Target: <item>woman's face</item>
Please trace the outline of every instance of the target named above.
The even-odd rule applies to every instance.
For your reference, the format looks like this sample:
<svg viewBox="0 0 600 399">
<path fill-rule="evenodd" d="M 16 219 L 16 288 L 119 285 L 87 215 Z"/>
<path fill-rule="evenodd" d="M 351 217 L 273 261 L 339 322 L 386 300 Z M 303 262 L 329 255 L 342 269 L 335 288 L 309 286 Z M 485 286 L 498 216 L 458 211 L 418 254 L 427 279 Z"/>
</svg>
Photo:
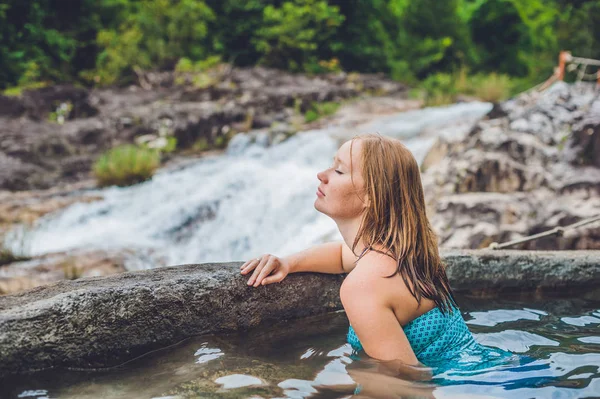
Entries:
<svg viewBox="0 0 600 399">
<path fill-rule="evenodd" d="M 364 180 L 362 176 L 362 145 L 361 140 L 356 139 L 353 144 L 352 140 L 345 142 L 338 150 L 335 156 L 331 167 L 317 174 L 320 184 L 317 191 L 317 198 L 314 205 L 317 210 L 329 216 L 335 220 L 346 220 L 360 217 L 366 207 L 366 195 L 364 192 Z M 352 144 L 352 162 L 351 161 L 350 150 Z"/>
</svg>

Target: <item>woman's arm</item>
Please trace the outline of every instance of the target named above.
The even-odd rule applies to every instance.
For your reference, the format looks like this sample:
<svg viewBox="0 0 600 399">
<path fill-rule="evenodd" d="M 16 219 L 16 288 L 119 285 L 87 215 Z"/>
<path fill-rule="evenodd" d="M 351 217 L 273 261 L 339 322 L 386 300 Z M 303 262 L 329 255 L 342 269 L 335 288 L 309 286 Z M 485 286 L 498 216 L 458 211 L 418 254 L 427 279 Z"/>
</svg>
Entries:
<svg viewBox="0 0 600 399">
<path fill-rule="evenodd" d="M 345 273 L 342 267 L 341 254 L 341 243 L 337 242 L 332 242 L 314 246 L 300 252 L 291 255 L 284 258 L 290 265 L 290 273 L 301 272 L 316 272 L 332 274 L 336 274 Z"/>
<path fill-rule="evenodd" d="M 354 268 L 356 257 L 348 246 L 343 242 L 334 242 L 317 245 L 309 248 L 305 250 L 289 256 L 286 258 L 290 263 L 290 272 L 316 272 L 333 274 L 348 273 Z"/>
<path fill-rule="evenodd" d="M 348 273 L 354 268 L 356 257 L 344 242 L 334 242 L 314 246 L 307 249 L 284 258 L 280 258 L 274 255 L 266 254 L 260 258 L 250 260 L 244 263 L 241 268 L 241 273 L 244 274 L 254 271 L 248 281 L 248 285 L 252 285 L 256 287 L 282 281 L 289 273 L 300 272 L 316 272 L 334 274 Z"/>
</svg>

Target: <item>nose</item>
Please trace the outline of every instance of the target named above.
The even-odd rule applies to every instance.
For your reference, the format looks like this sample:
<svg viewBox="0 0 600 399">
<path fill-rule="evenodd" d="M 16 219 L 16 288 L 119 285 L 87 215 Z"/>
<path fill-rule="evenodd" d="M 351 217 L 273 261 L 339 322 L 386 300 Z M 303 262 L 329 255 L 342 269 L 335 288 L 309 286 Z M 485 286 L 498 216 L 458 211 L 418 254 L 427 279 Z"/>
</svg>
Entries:
<svg viewBox="0 0 600 399">
<path fill-rule="evenodd" d="M 325 172 L 326 171 L 322 171 L 318 173 L 317 172 L 317 177 L 321 182 L 326 183 L 327 176 Z"/>
</svg>

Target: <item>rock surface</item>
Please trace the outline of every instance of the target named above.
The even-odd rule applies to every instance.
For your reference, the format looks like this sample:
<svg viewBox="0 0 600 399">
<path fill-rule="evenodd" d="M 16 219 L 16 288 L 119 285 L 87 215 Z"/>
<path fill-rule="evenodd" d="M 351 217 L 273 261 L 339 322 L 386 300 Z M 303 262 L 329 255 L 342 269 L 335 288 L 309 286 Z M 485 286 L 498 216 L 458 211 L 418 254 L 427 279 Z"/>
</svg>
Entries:
<svg viewBox="0 0 600 399">
<path fill-rule="evenodd" d="M 0 351 L 2 355 L 0 374 L 57 366 L 98 367 L 113 365 L 141 354 L 151 349 L 168 345 L 190 336 L 219 331 L 242 329 L 282 319 L 302 317 L 339 309 L 338 291 L 342 276 L 291 275 L 285 283 L 254 289 L 247 286 L 244 278 L 239 273 L 239 263 L 219 264 L 190 265 L 156 269 L 150 271 L 125 273 L 105 278 L 90 278 L 62 282 L 23 293 L 0 298 Z"/>
<path fill-rule="evenodd" d="M 176 137 L 178 150 L 194 150 L 199 151 L 222 146 L 233 133 L 285 122 L 300 112 L 305 112 L 314 102 L 339 101 L 360 95 L 404 94 L 407 86 L 385 79 L 382 75 L 334 74 L 311 77 L 258 67 L 248 68 L 219 69 L 204 87 L 194 87 L 191 76 L 178 76 L 172 73 L 150 74 L 143 78 L 143 87 L 116 88 L 92 90 L 68 86 L 54 86 L 25 92 L 21 97 L 0 97 L 0 189 L 15 191 L 52 187 L 58 183 L 75 182 L 88 177 L 93 162 L 104 151 L 117 145 L 133 142 L 143 136 L 171 135 Z"/>
<path fill-rule="evenodd" d="M 254 288 L 246 286 L 246 277 L 239 274 L 239 262 L 217 264 L 188 265 L 125 273 L 114 276 L 65 281 L 18 294 L 0 297 L 0 376 L 51 367 L 97 368 L 115 365 L 156 348 L 165 346 L 194 335 L 250 328 L 260 324 L 266 326 L 278 320 L 299 318 L 340 309 L 339 288 L 344 276 L 309 273 L 290 274 L 283 283 Z M 501 293 L 567 294 L 575 291 L 582 295 L 587 291 L 596 296 L 600 285 L 600 252 L 590 251 L 539 252 L 535 253 L 516 251 L 453 251 L 444 254 L 451 283 L 457 292 L 489 296 Z"/>
<path fill-rule="evenodd" d="M 423 162 L 423 183 L 433 226 L 439 237 L 441 246 L 452 248 L 483 248 L 494 242 L 503 242 L 549 230 L 557 226 L 565 226 L 600 214 L 600 91 L 593 85 L 569 85 L 561 82 L 542 93 L 526 94 L 496 106 L 488 115 L 474 126 L 466 137 L 439 140 Z M 578 249 L 600 249 L 600 222 L 571 231 L 561 237 L 554 236 L 522 244 L 514 248 L 551 250 Z"/>
</svg>

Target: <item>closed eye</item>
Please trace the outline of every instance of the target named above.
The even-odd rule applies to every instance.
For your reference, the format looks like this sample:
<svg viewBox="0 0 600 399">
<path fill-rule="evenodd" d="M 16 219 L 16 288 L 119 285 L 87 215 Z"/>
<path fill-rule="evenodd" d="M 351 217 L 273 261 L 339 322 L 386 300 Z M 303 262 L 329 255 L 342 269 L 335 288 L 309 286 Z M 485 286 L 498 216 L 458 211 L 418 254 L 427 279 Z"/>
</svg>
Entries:
<svg viewBox="0 0 600 399">
<path fill-rule="evenodd" d="M 342 174 L 343 174 L 341 171 L 337 170 L 335 170 L 336 173 L 341 175 Z"/>
</svg>

